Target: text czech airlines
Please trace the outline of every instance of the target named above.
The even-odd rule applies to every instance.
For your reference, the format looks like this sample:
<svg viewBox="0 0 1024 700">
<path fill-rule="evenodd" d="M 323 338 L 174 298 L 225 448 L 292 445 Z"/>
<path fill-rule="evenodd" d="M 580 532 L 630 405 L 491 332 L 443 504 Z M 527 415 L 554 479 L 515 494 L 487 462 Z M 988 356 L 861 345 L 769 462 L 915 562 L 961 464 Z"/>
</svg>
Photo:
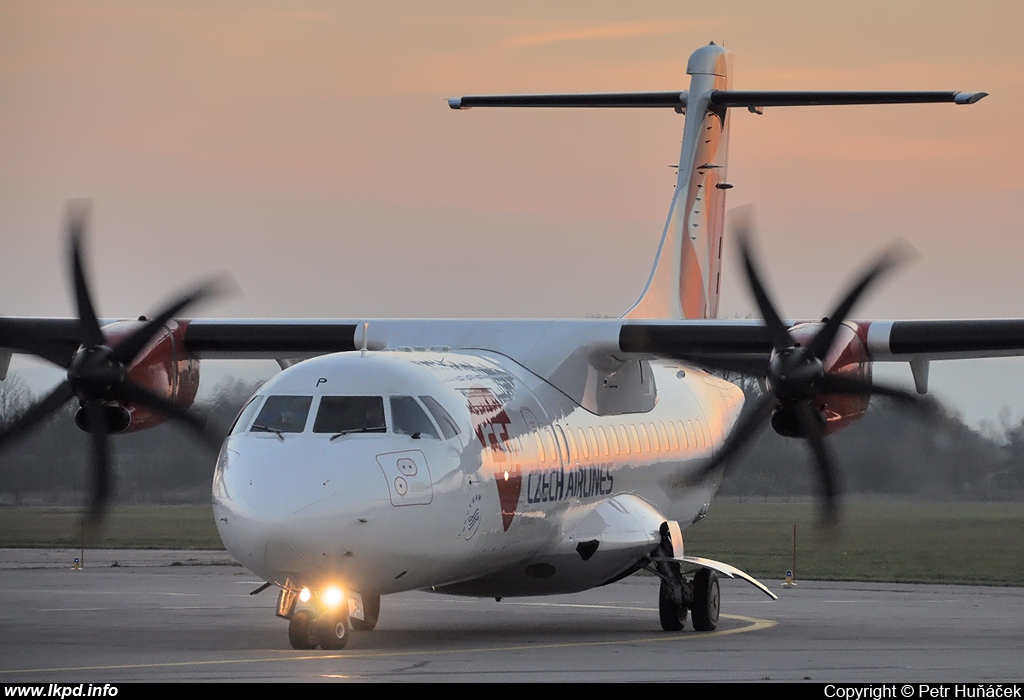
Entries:
<svg viewBox="0 0 1024 700">
<path fill-rule="evenodd" d="M 561 468 L 528 473 L 527 478 L 527 501 L 532 504 L 607 495 L 612 493 L 614 480 L 609 463 L 568 469 Z"/>
</svg>

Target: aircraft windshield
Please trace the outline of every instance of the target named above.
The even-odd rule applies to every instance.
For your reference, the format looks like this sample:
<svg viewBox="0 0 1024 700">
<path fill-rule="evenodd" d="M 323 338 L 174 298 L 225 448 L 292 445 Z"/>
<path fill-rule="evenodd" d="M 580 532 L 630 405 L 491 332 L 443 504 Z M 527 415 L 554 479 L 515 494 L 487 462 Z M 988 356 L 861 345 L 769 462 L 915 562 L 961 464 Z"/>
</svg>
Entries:
<svg viewBox="0 0 1024 700">
<path fill-rule="evenodd" d="M 229 434 L 234 435 L 243 431 L 248 428 L 260 404 L 261 396 L 253 396 L 239 414 L 233 424 Z"/>
<path fill-rule="evenodd" d="M 420 399 L 432 415 L 439 426 L 446 440 L 460 433 L 457 423 L 437 400 L 430 396 L 419 396 Z"/>
<path fill-rule="evenodd" d="M 386 427 L 383 398 L 378 396 L 323 396 L 320 402 L 313 429 L 313 433 L 324 433 L 339 434 L 361 432 L 386 432 Z"/>
<path fill-rule="evenodd" d="M 415 438 L 426 436 L 439 439 L 437 432 L 424 411 L 412 396 L 397 396 L 390 399 L 392 416 L 395 433 L 409 435 Z"/>
<path fill-rule="evenodd" d="M 254 432 L 301 433 L 304 429 L 312 400 L 312 396 L 269 396 L 249 431 Z"/>
</svg>

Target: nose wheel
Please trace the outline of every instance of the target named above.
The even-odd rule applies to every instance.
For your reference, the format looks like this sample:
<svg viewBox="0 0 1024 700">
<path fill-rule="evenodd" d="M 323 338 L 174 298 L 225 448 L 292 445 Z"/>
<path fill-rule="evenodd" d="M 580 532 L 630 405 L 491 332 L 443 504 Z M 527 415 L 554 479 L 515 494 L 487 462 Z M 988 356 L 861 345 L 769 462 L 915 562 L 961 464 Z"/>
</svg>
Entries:
<svg viewBox="0 0 1024 700">
<path fill-rule="evenodd" d="M 289 620 L 288 635 L 289 641 L 293 649 L 300 650 L 310 650 L 316 648 L 318 641 L 314 624 L 314 616 L 309 610 L 301 610 L 294 613 Z"/>
<path fill-rule="evenodd" d="M 349 633 L 348 629 L 349 623 L 348 615 L 341 611 L 327 611 L 315 620 L 316 635 L 320 646 L 326 650 L 340 650 L 347 644 Z"/>
<path fill-rule="evenodd" d="M 317 616 L 310 610 L 299 610 L 294 613 L 289 620 L 288 634 L 289 641 L 293 649 L 300 650 L 311 650 L 319 647 L 326 650 L 338 650 L 345 647 L 350 636 L 348 615 L 343 612 L 334 610 L 326 611 Z"/>
</svg>

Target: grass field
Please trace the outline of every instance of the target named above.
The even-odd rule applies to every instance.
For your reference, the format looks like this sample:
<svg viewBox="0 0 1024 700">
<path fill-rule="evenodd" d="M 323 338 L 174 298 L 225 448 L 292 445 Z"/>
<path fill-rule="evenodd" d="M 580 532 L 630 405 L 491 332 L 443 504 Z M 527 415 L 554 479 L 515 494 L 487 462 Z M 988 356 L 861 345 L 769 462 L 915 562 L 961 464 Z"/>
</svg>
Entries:
<svg viewBox="0 0 1024 700">
<path fill-rule="evenodd" d="M 86 533 L 86 546 L 98 548 L 185 549 L 223 549 L 215 524 L 211 504 L 171 506 L 119 506 L 110 508 L 100 529 L 94 533 Z M 0 547 L 78 547 L 82 537 L 82 509 L 68 507 L 1 507 L 0 512 Z"/>
<path fill-rule="evenodd" d="M 815 529 L 815 506 L 811 504 L 772 504 L 715 502 L 705 520 L 683 531 L 688 553 L 725 561 L 756 576 L 779 579 L 792 567 L 793 525 L 797 525 L 797 552 L 796 575 L 798 579 L 1024 585 L 1024 503 L 846 503 L 841 530 L 832 537 Z"/>
<path fill-rule="evenodd" d="M 727 562 L 765 580 L 779 580 L 792 565 L 793 525 L 797 524 L 797 579 L 836 580 L 961 583 L 1024 586 L 1024 503 L 847 503 L 841 530 L 831 538 L 816 530 L 814 505 L 716 502 L 705 520 L 684 530 L 687 553 Z M 210 505 L 195 506 L 133 506 L 112 508 L 101 531 L 87 541 L 87 547 L 124 548 L 221 549 Z M 71 508 L 0 507 L 0 547 L 77 547 L 80 540 L 81 512 Z"/>
</svg>

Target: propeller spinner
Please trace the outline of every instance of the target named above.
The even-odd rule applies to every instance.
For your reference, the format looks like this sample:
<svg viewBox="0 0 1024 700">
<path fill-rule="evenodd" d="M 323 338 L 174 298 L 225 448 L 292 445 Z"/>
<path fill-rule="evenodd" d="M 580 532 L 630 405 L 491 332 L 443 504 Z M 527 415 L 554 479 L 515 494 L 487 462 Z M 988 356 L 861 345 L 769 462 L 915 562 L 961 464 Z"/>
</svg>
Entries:
<svg viewBox="0 0 1024 700">
<path fill-rule="evenodd" d="M 90 519 L 96 521 L 102 516 L 110 494 L 111 471 L 108 435 L 124 428 L 118 412 L 109 409 L 123 403 L 138 405 L 186 424 L 208 444 L 216 448 L 216 440 L 199 420 L 179 405 L 132 381 L 127 370 L 142 354 L 147 346 L 173 317 L 192 305 L 223 291 L 223 278 L 218 277 L 196 286 L 182 294 L 151 319 L 112 346 L 108 342 L 98 320 L 83 263 L 83 250 L 89 202 L 79 200 L 68 203 L 69 263 L 78 318 L 79 347 L 66 366 L 66 378 L 45 397 L 0 432 L 0 447 L 28 433 L 75 397 L 83 408 L 79 424 L 92 435 L 92 484 Z M 49 339 L 25 329 L 20 343 L 21 349 L 55 363 Z"/>
</svg>

